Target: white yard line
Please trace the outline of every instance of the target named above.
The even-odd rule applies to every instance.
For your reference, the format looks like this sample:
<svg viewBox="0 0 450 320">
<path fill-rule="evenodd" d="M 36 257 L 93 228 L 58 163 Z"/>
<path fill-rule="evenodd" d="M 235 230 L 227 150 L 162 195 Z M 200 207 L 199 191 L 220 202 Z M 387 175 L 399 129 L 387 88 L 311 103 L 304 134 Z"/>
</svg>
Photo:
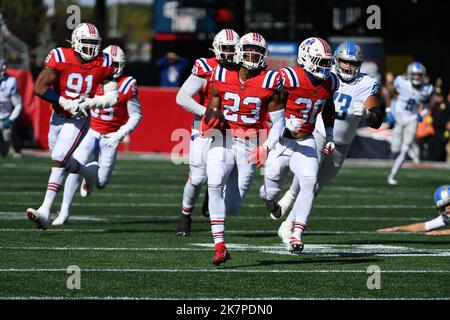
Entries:
<svg viewBox="0 0 450 320">
<path fill-rule="evenodd" d="M 110 268 L 82 268 L 81 272 L 118 273 L 182 273 L 180 272 L 189 273 L 269 273 L 373 273 L 368 271 L 365 269 L 311 269 L 301 270 L 295 269 L 291 270 L 281 269 L 144 269 Z M 429 273 L 446 274 L 450 274 L 450 270 L 425 269 L 411 270 L 385 270 L 381 269 L 379 272 L 389 274 L 425 274 Z M 67 268 L 1 268 L 0 272 L 60 272 L 67 272 Z"/>
</svg>

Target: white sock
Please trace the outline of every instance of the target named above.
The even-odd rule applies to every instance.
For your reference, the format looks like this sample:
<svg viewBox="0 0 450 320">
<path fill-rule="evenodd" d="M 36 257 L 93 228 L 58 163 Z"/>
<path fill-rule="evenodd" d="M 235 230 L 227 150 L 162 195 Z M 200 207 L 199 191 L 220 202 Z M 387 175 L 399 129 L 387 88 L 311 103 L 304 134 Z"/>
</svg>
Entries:
<svg viewBox="0 0 450 320">
<path fill-rule="evenodd" d="M 225 225 L 224 227 L 225 219 L 225 204 L 223 196 L 222 187 L 214 187 L 208 186 L 209 198 L 209 207 L 211 227 L 213 239 L 216 245 L 224 242 L 224 235 Z"/>
<path fill-rule="evenodd" d="M 390 176 L 393 178 L 395 177 L 398 171 L 405 160 L 407 152 L 408 152 L 408 147 L 406 146 L 402 146 L 401 151 L 395 160 L 393 166 L 391 170 Z"/>
<path fill-rule="evenodd" d="M 190 180 L 188 180 L 184 188 L 182 206 L 183 206 L 182 213 L 186 215 L 190 214 L 194 208 L 199 195 L 201 190 L 201 185 L 196 186 L 192 184 Z"/>
<path fill-rule="evenodd" d="M 52 167 L 52 168 L 44 200 L 38 211 L 43 214 L 48 219 L 50 215 L 50 211 L 56 197 L 56 196 L 60 189 L 64 178 L 64 168 L 56 167 Z"/>
<path fill-rule="evenodd" d="M 73 201 L 74 196 L 78 189 L 80 185 L 81 181 L 81 176 L 78 174 L 69 174 L 65 181 L 63 197 L 63 201 L 61 206 L 60 215 L 69 215 L 71 205 Z"/>
<path fill-rule="evenodd" d="M 301 240 L 302 238 L 302 234 L 305 228 L 305 225 L 302 223 L 298 221 L 297 220 L 294 224 L 294 228 L 293 230 L 292 237 L 296 237 L 294 238 Z"/>
</svg>

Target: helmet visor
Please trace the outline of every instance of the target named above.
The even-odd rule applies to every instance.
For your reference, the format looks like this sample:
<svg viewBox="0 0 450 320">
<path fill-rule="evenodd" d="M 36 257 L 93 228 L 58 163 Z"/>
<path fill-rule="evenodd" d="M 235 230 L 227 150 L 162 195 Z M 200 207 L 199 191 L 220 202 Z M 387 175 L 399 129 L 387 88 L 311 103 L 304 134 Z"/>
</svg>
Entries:
<svg viewBox="0 0 450 320">
<path fill-rule="evenodd" d="M 243 48 L 243 57 L 244 61 L 250 62 L 252 63 L 259 64 L 263 59 L 266 53 L 266 49 L 263 47 L 256 45 L 244 45 Z"/>
</svg>

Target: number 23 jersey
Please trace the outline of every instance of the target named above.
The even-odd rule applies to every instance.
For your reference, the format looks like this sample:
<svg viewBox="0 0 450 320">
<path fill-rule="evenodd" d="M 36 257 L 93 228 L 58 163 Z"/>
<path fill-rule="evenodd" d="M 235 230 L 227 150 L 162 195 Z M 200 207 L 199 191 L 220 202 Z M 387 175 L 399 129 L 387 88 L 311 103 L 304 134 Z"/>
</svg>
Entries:
<svg viewBox="0 0 450 320">
<path fill-rule="evenodd" d="M 231 71 L 224 68 L 219 65 L 215 69 L 212 76 L 212 83 L 216 88 L 221 98 L 221 103 L 224 116 L 230 128 L 235 130 L 264 129 L 264 123 L 268 109 L 268 105 L 272 96 L 278 91 L 279 85 L 279 73 L 274 70 L 263 70 L 257 75 L 244 81 L 240 80 L 238 71 Z"/>
<path fill-rule="evenodd" d="M 75 100 L 83 96 L 92 98 L 95 94 L 97 87 L 104 82 L 104 80 L 111 76 L 115 68 L 113 64 L 112 59 L 107 53 L 101 53 L 91 60 L 83 64 L 79 62 L 72 48 L 63 48 L 59 47 L 50 51 L 44 63 L 45 67 L 56 71 L 59 75 L 58 81 L 54 86 L 54 90 L 61 96 L 67 99 Z M 53 105 L 53 109 L 59 113 L 70 115 L 58 105 Z"/>
</svg>

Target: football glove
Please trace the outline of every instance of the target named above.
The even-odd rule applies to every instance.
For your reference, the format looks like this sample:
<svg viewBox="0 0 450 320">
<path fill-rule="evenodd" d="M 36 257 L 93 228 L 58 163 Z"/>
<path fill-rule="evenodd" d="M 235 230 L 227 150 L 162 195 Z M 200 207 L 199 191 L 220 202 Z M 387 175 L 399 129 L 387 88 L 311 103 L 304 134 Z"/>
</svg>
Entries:
<svg viewBox="0 0 450 320">
<path fill-rule="evenodd" d="M 353 102 L 352 105 L 353 109 L 353 113 L 355 116 L 359 116 L 365 118 L 363 119 L 368 119 L 370 114 L 370 111 L 368 110 L 367 109 L 363 103 L 359 102 Z"/>
<path fill-rule="evenodd" d="M 335 145 L 333 137 L 333 129 L 332 127 L 328 127 L 324 130 L 326 130 L 326 142 L 325 147 L 323 150 L 323 152 L 327 155 L 331 155 L 333 152 L 335 148 Z"/>
<path fill-rule="evenodd" d="M 7 129 L 11 127 L 13 123 L 13 121 L 8 118 L 4 119 L 2 121 L 2 128 Z"/>
<path fill-rule="evenodd" d="M 393 126 L 395 123 L 395 118 L 390 108 L 386 108 L 386 121 L 388 122 L 389 126 Z"/>
<path fill-rule="evenodd" d="M 88 115 L 86 110 L 82 108 L 80 108 L 80 99 L 74 100 L 67 99 L 61 96 L 60 96 L 59 100 L 59 104 L 64 110 L 68 112 L 73 116 L 75 117 L 83 115 L 86 117 Z"/>
<path fill-rule="evenodd" d="M 108 147 L 113 148 L 113 149 L 118 147 L 120 143 L 124 138 L 127 134 L 127 131 L 121 128 L 118 131 L 109 133 L 102 136 L 105 138 L 106 138 L 105 143 Z"/>
<path fill-rule="evenodd" d="M 289 131 L 294 132 L 295 132 L 299 131 L 304 122 L 304 120 L 303 119 L 293 118 L 288 118 L 290 119 L 286 119 L 286 127 Z"/>
</svg>

